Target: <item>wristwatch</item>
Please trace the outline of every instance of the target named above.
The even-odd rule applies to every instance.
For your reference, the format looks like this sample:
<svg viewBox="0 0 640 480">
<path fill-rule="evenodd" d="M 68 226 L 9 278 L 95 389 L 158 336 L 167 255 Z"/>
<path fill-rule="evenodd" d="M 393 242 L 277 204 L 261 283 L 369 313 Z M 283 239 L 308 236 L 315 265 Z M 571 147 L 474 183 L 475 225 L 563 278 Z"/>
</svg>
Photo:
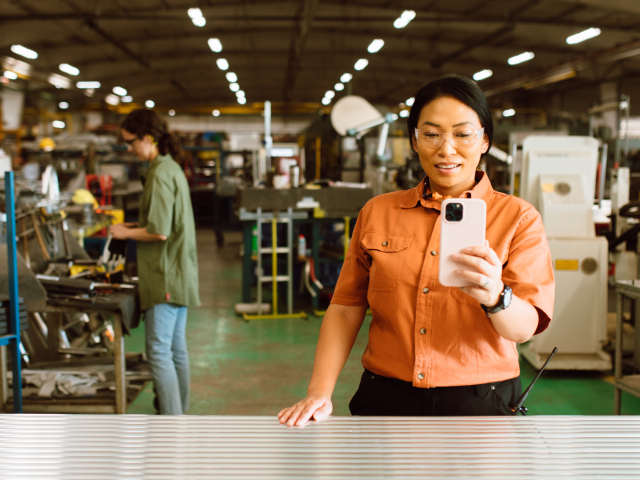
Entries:
<svg viewBox="0 0 640 480">
<path fill-rule="evenodd" d="M 494 307 L 490 308 L 483 304 L 480 306 L 489 318 L 489 314 L 494 314 L 499 312 L 509 307 L 513 297 L 513 293 L 511 288 L 509 286 L 505 285 L 500 295 L 498 303 Z"/>
</svg>

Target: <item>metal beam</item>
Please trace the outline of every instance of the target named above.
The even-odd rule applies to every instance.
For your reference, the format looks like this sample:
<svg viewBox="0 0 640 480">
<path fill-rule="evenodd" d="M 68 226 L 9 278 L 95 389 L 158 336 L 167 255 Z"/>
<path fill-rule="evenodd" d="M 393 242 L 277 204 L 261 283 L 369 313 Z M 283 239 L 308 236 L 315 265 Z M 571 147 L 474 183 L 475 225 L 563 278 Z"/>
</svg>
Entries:
<svg viewBox="0 0 640 480">
<path fill-rule="evenodd" d="M 493 41 L 503 36 L 512 32 L 514 28 L 513 24 L 501 28 L 480 39 L 474 39 L 466 43 L 450 54 L 435 59 L 431 64 L 434 69 L 438 69 L 461 56 L 471 52 L 472 51 L 477 48 Z"/>
<path fill-rule="evenodd" d="M 147 61 L 131 50 L 123 43 L 119 40 L 114 37 L 99 26 L 97 24 L 94 20 L 87 20 L 86 25 L 131 58 L 141 65 L 146 68 L 151 68 L 150 64 Z"/>
<path fill-rule="evenodd" d="M 301 14 L 298 20 L 296 35 L 292 40 L 288 64 L 285 76 L 285 81 L 283 87 L 283 97 L 286 101 L 290 100 L 293 89 L 295 85 L 296 78 L 300 63 L 306 44 L 308 36 L 318 3 L 318 0 L 305 0 Z"/>
<path fill-rule="evenodd" d="M 555 66 L 541 70 L 537 72 L 532 72 L 526 75 L 495 86 L 489 89 L 485 90 L 485 96 L 489 97 L 522 88 L 532 88 L 562 80 L 566 78 L 570 78 L 579 72 L 601 65 L 638 56 L 640 56 L 640 40 L 637 40 L 611 48 L 602 50 Z"/>
<path fill-rule="evenodd" d="M 602 20 L 590 21 L 564 21 L 560 19 L 542 20 L 533 20 L 521 19 L 516 22 L 521 25 L 538 26 L 574 27 L 585 28 L 596 27 L 606 30 L 617 31 L 636 31 L 640 23 L 640 18 L 636 17 L 624 25 L 620 19 L 608 22 Z M 494 24 L 504 24 L 504 18 L 497 16 L 468 17 L 437 14 L 426 14 L 413 19 L 411 24 L 436 25 L 456 23 L 485 25 Z M 266 24 L 273 23 L 294 23 L 297 19 L 289 15 L 217 15 L 207 22 L 211 24 L 223 23 L 262 22 Z M 396 18 L 397 14 L 386 16 L 365 16 L 354 14 L 353 16 L 345 15 L 340 16 L 330 15 L 320 15 L 315 17 L 314 22 L 348 24 L 352 26 L 360 25 L 364 22 L 371 23 L 377 22 L 387 24 Z M 85 22 L 91 18 L 87 15 L 71 14 L 35 14 L 33 15 L 8 15 L 0 16 L 0 23 L 57 20 L 73 21 L 74 20 Z M 137 15 L 103 14 L 100 18 L 102 22 L 109 21 L 134 21 L 139 23 L 145 21 L 159 22 L 166 21 L 177 21 L 184 22 L 184 15 L 146 14 Z"/>
</svg>

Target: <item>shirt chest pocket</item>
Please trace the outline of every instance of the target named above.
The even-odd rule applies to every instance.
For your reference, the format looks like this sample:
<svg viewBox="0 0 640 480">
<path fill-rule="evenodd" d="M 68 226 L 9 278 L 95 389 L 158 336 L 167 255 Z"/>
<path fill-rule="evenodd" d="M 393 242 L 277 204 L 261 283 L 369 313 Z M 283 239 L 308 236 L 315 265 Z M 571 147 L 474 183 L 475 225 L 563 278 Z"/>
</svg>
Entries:
<svg viewBox="0 0 640 480">
<path fill-rule="evenodd" d="M 392 235 L 374 232 L 367 232 L 363 237 L 361 241 L 362 246 L 367 252 L 371 258 L 371 267 L 369 275 L 369 290 L 373 292 L 391 292 L 397 287 L 405 258 L 413 238 L 411 235 Z"/>
</svg>

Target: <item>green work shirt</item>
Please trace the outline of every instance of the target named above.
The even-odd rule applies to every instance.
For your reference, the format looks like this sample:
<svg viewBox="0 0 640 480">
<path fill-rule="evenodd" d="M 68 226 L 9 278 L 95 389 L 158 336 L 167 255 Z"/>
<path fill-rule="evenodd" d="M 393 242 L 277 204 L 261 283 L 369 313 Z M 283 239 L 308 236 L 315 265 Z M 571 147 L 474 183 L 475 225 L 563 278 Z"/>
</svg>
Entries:
<svg viewBox="0 0 640 480">
<path fill-rule="evenodd" d="M 149 165 L 144 175 L 144 189 L 141 200 L 139 226 L 146 229 L 149 233 L 167 236 L 166 241 L 147 242 L 137 241 L 139 285 L 141 308 L 142 312 L 159 303 L 170 303 L 186 306 L 199 306 L 198 268 L 194 217 L 190 197 L 190 189 L 183 171 L 170 155 L 158 155 Z"/>
</svg>

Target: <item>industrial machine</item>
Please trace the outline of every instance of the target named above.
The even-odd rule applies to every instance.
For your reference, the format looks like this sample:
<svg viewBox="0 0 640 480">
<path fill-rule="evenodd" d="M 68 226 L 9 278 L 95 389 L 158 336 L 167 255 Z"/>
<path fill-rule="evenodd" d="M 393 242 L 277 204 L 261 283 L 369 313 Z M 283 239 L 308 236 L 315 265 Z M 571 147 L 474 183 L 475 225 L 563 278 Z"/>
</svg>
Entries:
<svg viewBox="0 0 640 480">
<path fill-rule="evenodd" d="M 590 137 L 566 136 L 531 136 L 524 140 L 521 197 L 535 206 L 541 214 L 552 257 L 556 284 L 555 303 L 552 321 L 548 329 L 521 347 L 521 353 L 534 367 L 540 368 L 555 346 L 559 351 L 550 364 L 549 369 L 611 370 L 611 357 L 601 349 L 606 340 L 608 243 L 604 237 L 596 237 L 592 209 L 595 196 L 596 173 L 598 165 L 598 141 Z"/>
</svg>

